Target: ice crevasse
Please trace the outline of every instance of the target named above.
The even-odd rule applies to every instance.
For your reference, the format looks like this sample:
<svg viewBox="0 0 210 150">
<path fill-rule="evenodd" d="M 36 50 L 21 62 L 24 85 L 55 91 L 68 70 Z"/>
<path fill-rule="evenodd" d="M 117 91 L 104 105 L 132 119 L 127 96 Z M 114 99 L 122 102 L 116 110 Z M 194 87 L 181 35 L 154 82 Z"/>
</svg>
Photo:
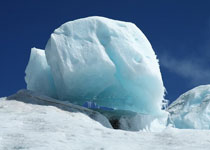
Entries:
<svg viewBox="0 0 210 150">
<path fill-rule="evenodd" d="M 161 114 L 161 106 L 164 95 L 164 87 L 159 67 L 159 64 L 151 45 L 145 36 L 137 26 L 133 23 L 114 20 L 102 17 L 89 17 L 68 22 L 62 25 L 52 33 L 44 50 L 33 48 L 31 52 L 29 63 L 26 69 L 26 75 L 25 80 L 27 84 L 27 89 L 40 92 L 48 96 L 62 100 L 70 101 L 70 102 L 81 105 L 88 101 L 93 101 L 102 106 L 124 110 L 129 110 L 141 113 L 150 114 Z"/>
</svg>

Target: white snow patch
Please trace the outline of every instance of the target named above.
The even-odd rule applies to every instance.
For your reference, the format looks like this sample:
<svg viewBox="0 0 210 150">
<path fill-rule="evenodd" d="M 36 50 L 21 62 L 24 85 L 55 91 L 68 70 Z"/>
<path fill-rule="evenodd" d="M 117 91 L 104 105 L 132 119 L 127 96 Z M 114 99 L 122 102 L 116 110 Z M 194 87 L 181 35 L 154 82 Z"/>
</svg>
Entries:
<svg viewBox="0 0 210 150">
<path fill-rule="evenodd" d="M 0 99 L 0 149 L 5 150 L 29 149 L 32 150 L 44 150 L 48 149 L 53 150 L 68 150 L 66 149 L 75 150 L 114 150 L 118 149 L 123 150 L 137 150 L 141 149 L 146 150 L 152 150 L 156 149 L 161 150 L 176 150 L 180 149 L 189 150 L 209 150 L 210 144 L 210 130 L 185 130 L 170 128 L 165 129 L 161 132 L 147 132 L 143 131 L 139 132 L 131 132 L 106 128 L 99 123 L 93 120 L 86 115 L 81 113 L 75 113 L 62 110 L 52 106 L 45 106 L 28 104 L 14 100 L 10 100 Z"/>
</svg>

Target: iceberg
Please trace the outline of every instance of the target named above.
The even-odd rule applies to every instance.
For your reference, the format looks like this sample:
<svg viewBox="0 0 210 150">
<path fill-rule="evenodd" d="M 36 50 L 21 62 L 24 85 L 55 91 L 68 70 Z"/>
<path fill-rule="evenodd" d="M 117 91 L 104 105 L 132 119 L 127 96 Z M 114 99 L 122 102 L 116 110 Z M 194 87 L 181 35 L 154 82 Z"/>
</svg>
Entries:
<svg viewBox="0 0 210 150">
<path fill-rule="evenodd" d="M 62 25 L 52 33 L 45 48 L 45 59 L 43 53 L 41 57 L 37 55 L 36 62 L 31 58 L 26 70 L 26 81 L 28 90 L 40 91 L 44 94 L 65 101 L 69 101 L 72 103 L 82 105 L 86 102 L 93 102 L 101 106 L 121 110 L 128 110 L 140 113 L 149 114 L 162 114 L 161 106 L 165 91 L 159 67 L 159 64 L 151 45 L 145 36 L 137 26 L 133 23 L 114 20 L 102 17 L 89 17 L 68 22 Z M 45 66 L 33 66 L 37 63 L 41 63 L 44 62 Z M 36 68 L 40 73 L 41 74 L 36 73 Z M 38 80 L 45 78 L 47 80 Z M 36 82 L 37 86 L 34 85 Z"/>
<path fill-rule="evenodd" d="M 176 128 L 187 129 L 210 129 L 210 85 L 201 85 L 183 94 L 175 101 L 169 106 L 167 110 L 170 114 L 170 123 L 172 123 Z"/>
</svg>

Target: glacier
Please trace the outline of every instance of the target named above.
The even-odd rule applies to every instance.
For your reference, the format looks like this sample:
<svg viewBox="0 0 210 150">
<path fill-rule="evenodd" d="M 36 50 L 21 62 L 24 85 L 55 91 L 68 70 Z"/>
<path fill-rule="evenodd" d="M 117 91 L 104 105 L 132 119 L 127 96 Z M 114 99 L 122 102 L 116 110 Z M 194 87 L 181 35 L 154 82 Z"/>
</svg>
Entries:
<svg viewBox="0 0 210 150">
<path fill-rule="evenodd" d="M 210 85 L 203 85 L 195 88 L 183 94 L 167 108 L 168 101 L 163 99 L 165 90 L 160 71 L 158 61 L 150 43 L 142 32 L 132 23 L 119 21 L 101 17 L 89 17 L 65 23 L 53 32 L 47 43 L 45 50 L 34 48 L 31 49 L 30 59 L 25 71 L 26 75 L 25 80 L 27 84 L 27 90 L 21 90 L 14 94 L 8 97 L 0 98 L 0 128 L 2 129 L 0 133 L 0 149 L 35 149 L 37 150 L 48 149 L 120 149 L 124 150 L 131 149 L 135 150 L 142 149 L 160 149 L 164 150 L 168 149 L 205 150 L 209 149 L 210 144 L 209 140 L 210 134 L 210 130 L 199 130 L 202 129 L 210 129 Z M 160 108 L 166 108 L 166 111 Z"/>
<path fill-rule="evenodd" d="M 210 129 L 210 85 L 202 85 L 200 86 L 193 88 L 195 89 L 190 90 L 183 94 L 175 101 L 169 106 L 167 110 L 170 114 L 170 118 L 169 119 L 171 124 L 173 124 L 176 128 L 187 129 Z"/>
<path fill-rule="evenodd" d="M 7 98 L 0 98 L 0 150 L 18 150 L 22 149 L 26 150 L 65 150 L 69 149 L 74 150 L 117 150 L 115 149 L 124 150 L 137 150 L 141 149 L 146 150 L 152 150 L 156 149 L 161 150 L 178 150 L 182 149 L 187 150 L 209 150 L 210 144 L 209 140 L 210 138 L 210 130 L 181 129 L 183 130 L 169 127 L 160 132 L 149 132 L 145 130 L 137 132 L 132 132 L 120 130 L 115 130 L 104 127 L 99 121 L 102 119 L 97 120 L 91 119 L 86 113 L 66 111 L 55 106 L 47 105 L 40 105 L 28 103 L 24 103 L 27 101 L 31 101 L 31 99 L 40 101 L 38 98 L 49 100 L 39 95 L 26 96 L 32 93 L 21 91 L 14 95 Z"/>
<path fill-rule="evenodd" d="M 27 89 L 39 92 L 48 96 L 76 104 L 82 105 L 88 101 L 94 102 L 101 106 L 122 110 L 128 110 L 141 113 L 154 115 L 162 114 L 161 106 L 165 90 L 160 72 L 158 60 L 148 40 L 139 28 L 133 23 L 114 20 L 102 17 L 88 17 L 68 22 L 62 25 L 51 34 L 44 51 L 32 49 L 31 57 L 35 56 L 35 59 L 31 58 L 26 70 L 26 77 Z M 38 51 L 43 55 L 39 55 Z"/>
</svg>

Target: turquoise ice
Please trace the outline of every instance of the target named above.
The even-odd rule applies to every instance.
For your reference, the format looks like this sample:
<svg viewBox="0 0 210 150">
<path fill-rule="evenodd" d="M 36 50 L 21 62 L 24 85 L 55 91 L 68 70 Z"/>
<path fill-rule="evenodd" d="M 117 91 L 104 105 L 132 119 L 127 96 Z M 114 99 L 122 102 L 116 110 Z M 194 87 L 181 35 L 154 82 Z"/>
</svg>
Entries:
<svg viewBox="0 0 210 150">
<path fill-rule="evenodd" d="M 82 105 L 87 101 L 92 101 L 101 106 L 118 109 L 127 110 L 149 114 L 157 114 L 161 113 L 161 107 L 164 94 L 164 87 L 159 67 L 159 64 L 151 45 L 145 36 L 137 26 L 133 23 L 114 20 L 102 17 L 89 17 L 65 23 L 53 32 L 45 48 L 46 61 L 49 68 L 47 72 L 42 71 L 42 76 L 52 76 L 52 81 L 50 78 L 49 86 L 42 86 L 41 80 L 37 80 L 36 89 L 34 86 L 32 81 L 36 79 L 37 74 L 33 72 L 40 69 L 33 65 L 32 58 L 29 62 L 30 66 L 27 67 L 26 76 L 26 80 L 28 89 L 36 91 L 45 91 L 42 93 L 52 97 L 54 96 L 61 100 L 65 100 L 77 104 Z M 40 60 L 37 56 L 36 61 L 45 61 L 40 56 Z"/>
</svg>

